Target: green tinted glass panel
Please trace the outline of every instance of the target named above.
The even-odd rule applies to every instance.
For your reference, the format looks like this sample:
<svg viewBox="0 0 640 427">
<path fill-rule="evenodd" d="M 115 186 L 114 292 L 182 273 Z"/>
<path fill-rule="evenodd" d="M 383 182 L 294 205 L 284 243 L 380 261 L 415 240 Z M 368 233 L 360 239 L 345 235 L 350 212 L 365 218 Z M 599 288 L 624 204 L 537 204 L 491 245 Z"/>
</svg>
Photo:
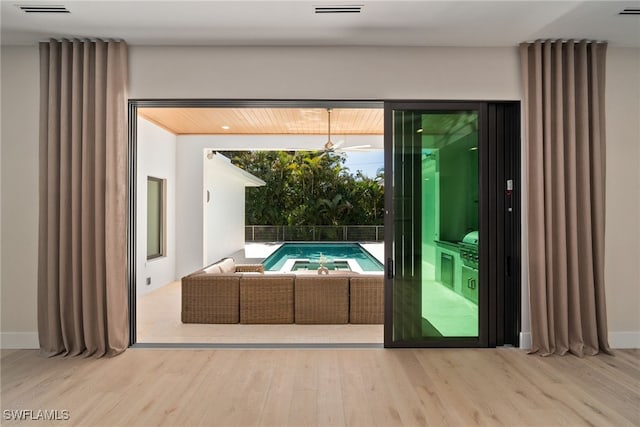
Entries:
<svg viewBox="0 0 640 427">
<path fill-rule="evenodd" d="M 456 337 L 465 338 L 478 338 L 479 325 L 478 306 L 478 247 L 479 237 L 478 113 L 474 111 L 393 111 L 394 245 L 395 276 L 393 286 L 393 339 L 402 341 L 439 339 Z"/>
</svg>

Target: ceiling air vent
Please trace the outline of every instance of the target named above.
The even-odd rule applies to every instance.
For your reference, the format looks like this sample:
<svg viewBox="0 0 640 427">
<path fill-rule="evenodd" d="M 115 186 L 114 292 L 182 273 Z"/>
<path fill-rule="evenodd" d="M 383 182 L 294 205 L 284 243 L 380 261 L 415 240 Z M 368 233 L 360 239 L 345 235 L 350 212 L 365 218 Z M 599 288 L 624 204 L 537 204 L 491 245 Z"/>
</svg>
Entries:
<svg viewBox="0 0 640 427">
<path fill-rule="evenodd" d="M 65 6 L 59 5 L 44 5 L 40 6 L 36 5 L 18 5 L 19 8 L 26 13 L 71 13 Z"/>
<path fill-rule="evenodd" d="M 624 9 L 618 14 L 623 15 L 640 15 L 640 8 L 629 7 Z"/>
<path fill-rule="evenodd" d="M 332 5 L 334 6 L 326 5 L 321 6 L 314 6 L 316 14 L 333 14 L 354 13 L 361 13 L 363 5 Z"/>
</svg>

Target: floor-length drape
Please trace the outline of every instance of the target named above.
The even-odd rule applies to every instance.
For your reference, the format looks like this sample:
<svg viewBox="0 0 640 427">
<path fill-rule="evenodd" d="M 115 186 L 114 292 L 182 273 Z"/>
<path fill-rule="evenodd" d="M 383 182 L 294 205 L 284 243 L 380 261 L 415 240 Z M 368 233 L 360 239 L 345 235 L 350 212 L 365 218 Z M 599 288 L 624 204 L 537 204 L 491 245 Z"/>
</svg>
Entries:
<svg viewBox="0 0 640 427">
<path fill-rule="evenodd" d="M 38 277 L 38 327 L 41 352 L 45 356 L 64 355 L 92 355 L 97 357 L 117 354 L 125 350 L 128 344 L 128 321 L 126 268 L 127 162 L 126 90 L 128 69 L 126 43 L 118 41 L 82 40 L 53 40 L 40 44 L 39 244 Z"/>
<path fill-rule="evenodd" d="M 544 355 L 572 353 L 579 356 L 596 354 L 601 351 L 609 352 L 606 313 L 604 275 L 605 175 L 605 79 L 606 43 L 563 41 L 539 41 L 520 44 L 524 96 L 527 191 L 528 195 L 528 239 L 532 350 Z"/>
</svg>

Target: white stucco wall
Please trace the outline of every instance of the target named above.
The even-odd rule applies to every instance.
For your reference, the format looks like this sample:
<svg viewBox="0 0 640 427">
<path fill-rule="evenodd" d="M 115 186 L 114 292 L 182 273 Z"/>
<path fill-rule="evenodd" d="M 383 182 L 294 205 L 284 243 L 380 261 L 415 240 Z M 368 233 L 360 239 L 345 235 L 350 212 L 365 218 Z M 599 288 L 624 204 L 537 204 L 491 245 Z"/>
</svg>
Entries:
<svg viewBox="0 0 640 427">
<path fill-rule="evenodd" d="M 217 157 L 209 160 L 205 155 L 203 164 L 204 178 L 203 186 L 204 194 L 202 207 L 203 211 L 204 222 L 202 235 L 204 236 L 203 265 L 208 265 L 239 250 L 244 249 L 245 203 L 245 183 L 228 170 L 235 166 L 225 166 L 220 164 L 225 162 Z M 207 202 L 206 195 L 207 190 L 210 194 Z"/>
<path fill-rule="evenodd" d="M 178 277 L 182 277 L 204 266 L 203 251 L 204 246 L 203 229 L 203 193 L 204 177 L 203 166 L 204 150 L 208 148 L 206 144 L 190 143 L 184 144 L 181 136 L 177 136 L 176 165 L 177 176 L 176 211 L 177 215 L 176 230 L 177 236 L 176 273 Z"/>
<path fill-rule="evenodd" d="M 137 139 L 138 147 L 137 160 L 138 164 L 137 177 L 137 234 L 136 238 L 137 266 L 137 294 L 141 295 L 164 286 L 176 279 L 176 201 L 176 136 L 152 123 L 142 118 L 138 118 L 138 132 Z M 148 176 L 164 179 L 166 183 L 166 256 L 147 260 L 147 180 Z M 147 277 L 151 279 L 151 285 L 146 284 Z"/>
<path fill-rule="evenodd" d="M 172 47 L 130 46 L 130 98 L 235 98 L 258 99 L 488 99 L 521 100 L 518 48 L 465 48 L 323 47 L 313 48 L 291 47 Z M 38 123 L 38 47 L 8 47 L 2 46 L 2 307 L 2 342 L 32 342 L 36 332 L 37 189 Z M 639 291 L 640 239 L 640 163 L 639 94 L 640 50 L 610 47 L 607 68 L 607 199 L 606 278 L 609 325 L 614 346 L 640 345 Z M 528 332 L 528 299 L 526 293 L 522 296 L 523 331 Z M 177 146 L 177 169 L 187 159 Z M 524 276 L 523 291 L 528 286 Z M 178 188 L 178 205 L 182 193 Z"/>
<path fill-rule="evenodd" d="M 224 149 L 225 144 L 220 140 L 225 138 L 227 145 L 234 137 L 218 138 L 178 135 L 176 161 L 177 167 L 176 222 L 177 244 L 176 275 L 181 277 L 244 248 L 244 213 L 245 189 L 244 184 L 227 171 L 219 168 L 219 161 L 208 160 L 205 155 L 206 150 Z M 211 203 L 205 204 L 207 188 L 210 192 Z M 242 137 L 238 139 L 246 141 L 248 137 Z M 222 201 L 228 199 L 225 206 Z"/>
</svg>

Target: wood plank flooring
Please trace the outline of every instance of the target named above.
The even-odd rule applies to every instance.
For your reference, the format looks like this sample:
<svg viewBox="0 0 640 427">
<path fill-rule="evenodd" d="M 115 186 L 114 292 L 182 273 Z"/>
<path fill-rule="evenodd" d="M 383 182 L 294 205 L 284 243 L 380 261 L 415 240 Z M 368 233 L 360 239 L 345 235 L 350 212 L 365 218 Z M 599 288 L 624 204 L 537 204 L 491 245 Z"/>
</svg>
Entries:
<svg viewBox="0 0 640 427">
<path fill-rule="evenodd" d="M 74 358 L 41 358 L 35 350 L 5 350 L 1 352 L 1 371 L 2 425 L 145 426 L 421 426 L 425 425 L 444 426 L 545 426 L 568 425 L 624 426 L 640 425 L 640 350 L 617 350 L 614 356 L 601 355 L 582 359 L 573 356 L 545 358 L 516 349 L 294 350 L 164 350 L 130 349 L 121 355 L 110 359 Z M 5 410 L 69 410 L 70 420 L 51 422 L 18 422 L 7 419 Z"/>
</svg>

